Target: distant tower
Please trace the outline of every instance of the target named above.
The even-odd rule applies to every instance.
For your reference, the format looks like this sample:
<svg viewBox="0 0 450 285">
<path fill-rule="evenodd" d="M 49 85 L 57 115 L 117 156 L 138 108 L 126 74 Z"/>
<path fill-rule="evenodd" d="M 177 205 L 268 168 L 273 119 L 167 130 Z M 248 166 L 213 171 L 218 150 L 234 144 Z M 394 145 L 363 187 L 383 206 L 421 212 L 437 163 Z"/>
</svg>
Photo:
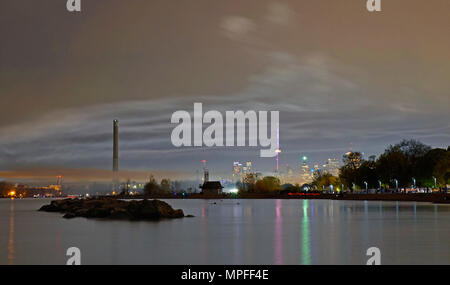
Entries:
<svg viewBox="0 0 450 285">
<path fill-rule="evenodd" d="M 206 163 L 207 161 L 206 160 L 202 160 L 203 168 L 204 176 L 203 178 L 203 182 L 208 182 L 209 180 L 209 172 L 207 168 Z"/>
<path fill-rule="evenodd" d="M 119 128 L 118 124 L 118 120 L 114 120 L 113 123 L 113 171 L 116 172 L 118 171 L 118 134 L 118 128 Z"/>
<path fill-rule="evenodd" d="M 241 163 L 237 161 L 236 161 L 234 162 L 233 163 L 233 175 L 232 175 L 234 183 L 235 182 L 239 182 L 243 175 L 243 167 Z"/>
<path fill-rule="evenodd" d="M 113 123 L 113 181 L 114 189 L 112 190 L 118 190 L 117 188 L 119 183 L 118 174 L 118 170 L 119 168 L 118 163 L 119 141 L 119 124 L 118 120 L 114 120 Z"/>
<path fill-rule="evenodd" d="M 277 141 L 276 158 L 276 170 L 278 176 L 279 174 L 279 153 L 281 153 L 281 150 L 279 144 L 279 128 L 277 128 Z"/>
<path fill-rule="evenodd" d="M 57 179 L 56 185 L 57 185 L 61 186 L 62 184 L 62 177 L 63 176 L 59 175 L 58 174 Z"/>
<path fill-rule="evenodd" d="M 206 163 L 207 161 L 206 160 L 202 160 L 203 171 L 204 170 L 206 169 Z"/>
</svg>

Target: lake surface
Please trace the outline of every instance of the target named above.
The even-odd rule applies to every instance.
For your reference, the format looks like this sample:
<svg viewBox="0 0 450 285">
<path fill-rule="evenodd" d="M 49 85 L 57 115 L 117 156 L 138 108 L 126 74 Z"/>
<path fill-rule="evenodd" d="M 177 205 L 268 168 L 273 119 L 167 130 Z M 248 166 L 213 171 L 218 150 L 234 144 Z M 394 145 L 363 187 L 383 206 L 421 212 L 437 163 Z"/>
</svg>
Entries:
<svg viewBox="0 0 450 285">
<path fill-rule="evenodd" d="M 39 208 L 51 200 L 35 199 L 12 200 L 0 199 L 0 264 L 66 264 L 66 250 L 70 247 L 78 247 L 81 251 L 81 264 L 365 264 L 368 258 L 365 251 L 370 247 L 378 247 L 381 251 L 381 264 L 450 264 L 450 205 L 436 205 L 425 203 L 401 202 L 306 200 L 165 200 L 175 208 L 182 208 L 186 214 L 192 214 L 197 217 L 155 222 L 106 221 L 81 218 L 66 220 L 58 213 L 37 212 Z"/>
</svg>

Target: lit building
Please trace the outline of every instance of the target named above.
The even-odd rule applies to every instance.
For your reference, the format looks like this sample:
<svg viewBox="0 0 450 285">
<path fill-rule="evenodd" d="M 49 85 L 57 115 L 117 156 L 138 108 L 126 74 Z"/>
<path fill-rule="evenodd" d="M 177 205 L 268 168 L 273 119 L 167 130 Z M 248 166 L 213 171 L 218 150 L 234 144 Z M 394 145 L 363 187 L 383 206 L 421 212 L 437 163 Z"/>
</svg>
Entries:
<svg viewBox="0 0 450 285">
<path fill-rule="evenodd" d="M 243 168 L 244 175 L 245 175 L 252 172 L 252 163 L 249 161 L 248 161 Z"/>
<path fill-rule="evenodd" d="M 242 164 L 238 162 L 234 162 L 233 165 L 233 181 L 236 182 L 241 180 L 241 177 L 243 173 L 243 169 Z"/>
<path fill-rule="evenodd" d="M 325 171 L 330 174 L 334 176 L 338 176 L 339 174 L 339 166 L 340 168 L 339 160 L 335 158 L 328 158 L 328 159 L 325 165 L 324 170 Z"/>
<path fill-rule="evenodd" d="M 302 163 L 300 169 L 300 184 L 311 183 L 313 179 L 312 175 L 311 174 L 310 168 L 307 162 L 308 161 L 308 157 L 306 156 L 302 156 Z"/>
<path fill-rule="evenodd" d="M 313 167 L 312 172 L 313 179 L 317 178 L 321 173 L 322 171 L 322 169 L 320 168 L 318 163 L 314 163 Z"/>
</svg>

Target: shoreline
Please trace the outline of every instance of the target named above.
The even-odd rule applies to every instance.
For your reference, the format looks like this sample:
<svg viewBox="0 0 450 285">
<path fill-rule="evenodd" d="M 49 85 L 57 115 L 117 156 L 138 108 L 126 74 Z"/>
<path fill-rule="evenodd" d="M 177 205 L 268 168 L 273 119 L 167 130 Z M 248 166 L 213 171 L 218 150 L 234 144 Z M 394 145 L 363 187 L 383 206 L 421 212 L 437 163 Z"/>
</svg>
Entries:
<svg viewBox="0 0 450 285">
<path fill-rule="evenodd" d="M 361 193 L 357 194 L 346 193 L 344 194 L 312 193 L 285 193 L 281 194 L 275 193 L 255 193 L 207 195 L 198 193 L 184 195 L 115 195 L 117 196 L 104 195 L 92 196 L 92 198 L 101 198 L 124 199 L 134 200 L 143 199 L 197 199 L 212 200 L 235 199 L 286 199 L 301 200 L 305 199 L 332 200 L 365 201 L 387 201 L 410 202 L 425 202 L 437 204 L 450 204 L 450 193 L 408 193 L 410 194 L 398 193 L 370 194 Z M 74 198 L 71 196 L 62 196 L 58 197 L 48 197 L 42 199 L 59 199 Z M 16 199 L 38 199 L 31 197 L 24 197 L 22 198 L 13 198 Z M 9 197 L 0 197 L 0 199 L 12 199 Z"/>
<path fill-rule="evenodd" d="M 217 195 L 191 194 L 185 196 L 179 195 L 152 195 L 146 196 L 142 195 L 128 196 L 115 196 L 119 199 L 145 199 L 143 198 L 152 199 L 204 199 L 208 200 L 227 199 L 292 199 L 297 200 L 310 199 L 333 200 L 373 201 L 397 201 L 420 202 L 429 202 L 437 204 L 450 204 L 450 194 L 446 193 L 420 193 L 406 194 L 400 193 L 378 194 L 333 194 L 311 193 L 298 193 L 276 194 L 265 193 L 261 194 L 252 193 L 252 194 L 231 195 L 227 194 Z"/>
</svg>

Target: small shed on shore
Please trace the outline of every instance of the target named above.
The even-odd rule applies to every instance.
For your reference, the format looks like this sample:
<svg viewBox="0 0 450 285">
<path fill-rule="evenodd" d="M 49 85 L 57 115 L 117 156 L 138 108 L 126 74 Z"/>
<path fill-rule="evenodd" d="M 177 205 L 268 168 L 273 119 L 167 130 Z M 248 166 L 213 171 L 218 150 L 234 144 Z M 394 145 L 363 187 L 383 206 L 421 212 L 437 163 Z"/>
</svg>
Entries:
<svg viewBox="0 0 450 285">
<path fill-rule="evenodd" d="M 204 194 L 211 195 L 215 195 L 222 194 L 223 187 L 220 182 L 221 181 L 205 181 L 201 187 L 203 195 Z"/>
</svg>

